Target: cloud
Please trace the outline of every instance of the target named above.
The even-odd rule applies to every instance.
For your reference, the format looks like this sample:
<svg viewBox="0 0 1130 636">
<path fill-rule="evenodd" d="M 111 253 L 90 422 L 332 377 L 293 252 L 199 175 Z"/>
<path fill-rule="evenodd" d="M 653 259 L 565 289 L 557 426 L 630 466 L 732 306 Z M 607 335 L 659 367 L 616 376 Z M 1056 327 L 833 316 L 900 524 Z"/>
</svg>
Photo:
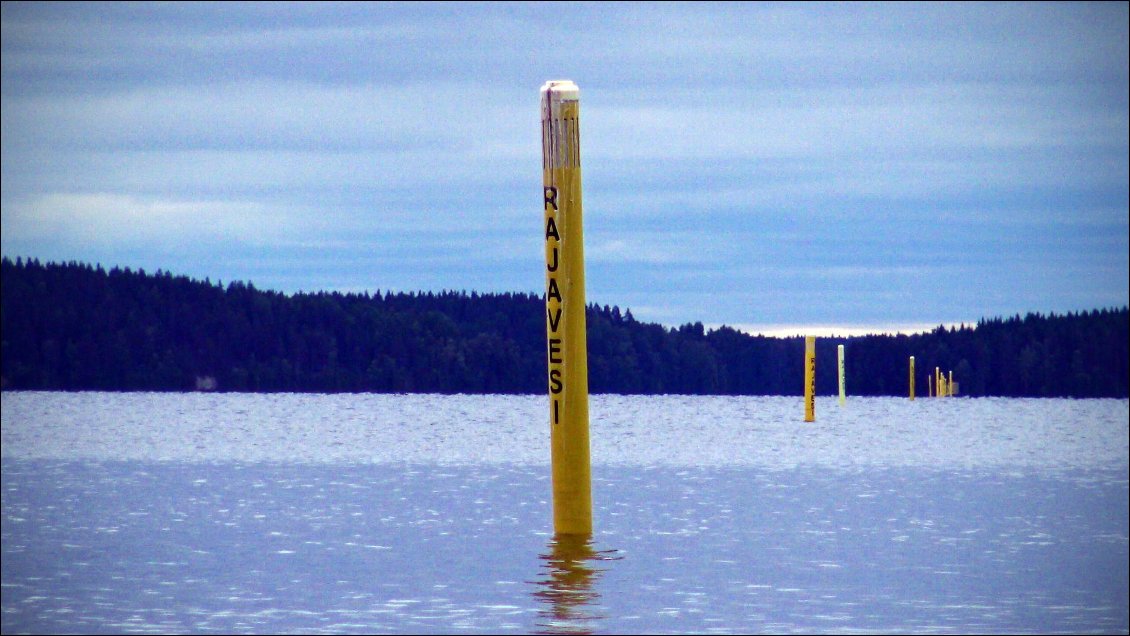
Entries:
<svg viewBox="0 0 1130 636">
<path fill-rule="evenodd" d="M 49 194 L 36 197 L 28 202 L 5 205 L 3 211 L 3 238 L 6 252 L 9 245 L 32 244 L 39 242 L 102 246 L 130 246 L 147 245 L 157 247 L 187 246 L 196 241 L 235 242 L 256 245 L 285 240 L 291 220 L 255 202 L 242 203 L 229 201 L 178 201 L 146 199 L 125 195 L 98 193 L 80 194 Z"/>
<path fill-rule="evenodd" d="M 4 3 L 3 10 L 2 212 L 4 253 L 72 258 L 97 243 L 100 257 L 131 259 L 229 279 L 254 274 L 258 285 L 280 280 L 285 288 L 416 288 L 541 289 L 538 88 L 547 78 L 571 78 L 581 86 L 588 282 L 603 302 L 640 303 L 636 316 L 664 321 L 883 322 L 892 301 L 914 306 L 889 321 L 1052 309 L 1049 303 L 1125 297 L 1128 103 L 1126 3 L 965 5 L 633 4 L 340 5 Z M 932 281 L 961 281 L 955 290 Z"/>
<path fill-rule="evenodd" d="M 299 81 L 249 80 L 198 85 L 142 87 L 102 94 L 5 95 L 4 133 L 7 147 L 50 146 L 59 149 L 141 150 L 148 149 L 221 149 L 297 151 L 315 148 L 322 151 L 416 151 L 425 149 L 447 154 L 451 159 L 472 158 L 485 149 L 516 151 L 515 136 L 538 142 L 536 96 L 532 91 L 522 99 L 506 92 L 452 82 L 414 85 L 380 85 L 328 86 Z M 523 154 L 536 159 L 536 149 L 525 143 Z"/>
<path fill-rule="evenodd" d="M 715 158 L 738 159 L 791 159 L 815 157 L 843 160 L 861 157 L 922 160 L 946 158 L 956 161 L 967 158 L 954 152 L 992 153 L 1054 149 L 1078 145 L 1117 148 L 1117 133 L 1127 130 L 1127 113 L 1113 108 L 1099 115 L 1080 116 L 1091 106 L 1074 86 L 1015 86 L 978 83 L 923 83 L 913 85 L 837 86 L 766 90 L 751 86 L 738 88 L 716 87 L 709 90 L 671 89 L 654 98 L 621 89 L 597 98 L 596 105 L 585 104 L 583 135 L 594 140 L 588 151 L 599 157 L 619 160 L 673 158 L 688 160 Z"/>
<path fill-rule="evenodd" d="M 684 240 L 689 239 L 693 242 L 696 237 L 684 235 L 680 237 L 660 231 L 658 232 L 634 232 L 629 238 L 619 238 L 596 241 L 591 247 L 586 246 L 585 257 L 586 261 L 600 264 L 631 264 L 663 265 L 667 266 L 700 262 L 704 255 Z"/>
</svg>

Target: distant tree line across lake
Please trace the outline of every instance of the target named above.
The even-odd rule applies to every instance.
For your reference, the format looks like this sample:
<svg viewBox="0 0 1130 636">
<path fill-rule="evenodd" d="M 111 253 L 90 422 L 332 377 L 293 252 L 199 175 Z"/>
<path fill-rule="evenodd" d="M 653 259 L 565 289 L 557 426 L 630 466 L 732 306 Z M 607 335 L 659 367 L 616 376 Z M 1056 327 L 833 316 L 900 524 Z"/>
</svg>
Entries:
<svg viewBox="0 0 1130 636">
<path fill-rule="evenodd" d="M 5 257 L 2 262 L 2 380 L 4 389 L 50 390 L 173 391 L 204 389 L 230 391 L 508 393 L 541 393 L 547 391 L 545 305 L 542 296 L 528 293 L 282 293 L 257 289 L 249 283 L 218 284 L 175 275 L 73 263 L 50 263 Z M 983 319 L 976 324 L 912 335 L 877 335 L 817 339 L 817 394 L 836 393 L 836 345 L 844 344 L 849 395 L 908 395 L 908 356 L 916 356 L 916 394 L 924 397 L 934 367 L 952 372 L 964 396 L 1053 397 L 1127 397 L 1130 390 L 1130 316 L 1126 307 L 1065 314 Z M 707 330 L 700 322 L 673 328 L 639 321 L 617 307 L 590 305 L 587 311 L 589 382 L 592 393 L 796 395 L 803 393 L 803 338 L 756 337 L 728 327 Z"/>
</svg>

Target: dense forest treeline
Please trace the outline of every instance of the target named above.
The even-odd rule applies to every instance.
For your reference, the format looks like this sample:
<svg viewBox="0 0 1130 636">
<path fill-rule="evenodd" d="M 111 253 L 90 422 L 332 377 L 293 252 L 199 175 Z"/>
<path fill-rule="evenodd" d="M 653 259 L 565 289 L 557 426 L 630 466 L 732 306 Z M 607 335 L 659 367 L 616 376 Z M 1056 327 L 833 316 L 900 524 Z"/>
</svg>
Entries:
<svg viewBox="0 0 1130 636">
<path fill-rule="evenodd" d="M 260 290 L 248 283 L 214 284 L 160 271 L 153 273 L 72 263 L 2 259 L 2 380 L 5 389 L 92 390 L 190 390 L 202 388 L 235 391 L 540 393 L 546 390 L 545 303 L 540 295 L 521 293 L 282 293 Z M 1127 397 L 1130 390 L 1130 324 L 1127 307 L 1068 314 L 983 319 L 975 325 L 935 329 L 929 333 L 817 339 L 817 393 L 836 392 L 836 345 L 845 344 L 848 393 L 854 395 L 906 395 L 908 356 L 917 356 L 917 393 L 924 396 L 932 369 L 951 370 L 963 396 Z M 802 393 L 803 338 L 752 336 L 727 327 L 707 331 L 700 322 L 673 328 L 636 321 L 629 311 L 593 305 L 587 311 L 590 387 L 593 393 L 646 393 L 798 395 Z"/>
</svg>

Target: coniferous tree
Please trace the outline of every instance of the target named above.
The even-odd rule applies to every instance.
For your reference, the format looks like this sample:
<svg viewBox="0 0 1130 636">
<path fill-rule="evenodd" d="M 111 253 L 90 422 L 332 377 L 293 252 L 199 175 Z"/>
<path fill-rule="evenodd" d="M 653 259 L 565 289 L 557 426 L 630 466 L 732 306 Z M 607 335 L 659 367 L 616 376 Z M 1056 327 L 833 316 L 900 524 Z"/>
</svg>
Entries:
<svg viewBox="0 0 1130 636">
<path fill-rule="evenodd" d="M 2 335 L 2 382 L 5 389 L 90 390 L 137 390 L 324 391 L 541 393 L 547 389 L 544 301 L 538 294 L 454 292 L 348 294 L 319 292 L 288 295 L 257 289 L 248 282 L 213 283 L 157 272 L 4 258 L 0 283 Z M 827 395 L 836 393 L 836 345 L 845 345 L 850 395 L 906 395 L 908 356 L 917 356 L 920 395 L 934 367 L 953 372 L 964 396 L 1127 397 L 1130 378 L 1128 311 L 1127 307 L 1065 314 L 982 318 L 979 323 L 915 334 L 818 339 L 817 393 Z M 803 338 L 754 337 L 725 326 L 708 330 L 699 322 L 672 328 L 637 321 L 629 310 L 592 304 L 587 308 L 590 384 L 592 392 L 781 395 L 801 395 Z"/>
</svg>

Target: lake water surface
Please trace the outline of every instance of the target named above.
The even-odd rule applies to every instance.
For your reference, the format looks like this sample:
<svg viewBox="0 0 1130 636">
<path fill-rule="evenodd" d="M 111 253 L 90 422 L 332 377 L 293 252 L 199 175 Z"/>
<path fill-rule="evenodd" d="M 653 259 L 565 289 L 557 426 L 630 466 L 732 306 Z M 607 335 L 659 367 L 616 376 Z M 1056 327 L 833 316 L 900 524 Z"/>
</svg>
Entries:
<svg viewBox="0 0 1130 636">
<path fill-rule="evenodd" d="M 1128 491 L 1130 412 L 1127 400 L 1059 400 L 850 398 L 844 407 L 820 397 L 816 423 L 804 423 L 800 397 L 591 397 L 594 533 L 590 541 L 555 540 L 552 533 L 547 399 L 539 396 L 157 394 L 4 392 L 2 398 L 2 632 L 391 632 L 395 633 L 1128 632 Z"/>
</svg>

